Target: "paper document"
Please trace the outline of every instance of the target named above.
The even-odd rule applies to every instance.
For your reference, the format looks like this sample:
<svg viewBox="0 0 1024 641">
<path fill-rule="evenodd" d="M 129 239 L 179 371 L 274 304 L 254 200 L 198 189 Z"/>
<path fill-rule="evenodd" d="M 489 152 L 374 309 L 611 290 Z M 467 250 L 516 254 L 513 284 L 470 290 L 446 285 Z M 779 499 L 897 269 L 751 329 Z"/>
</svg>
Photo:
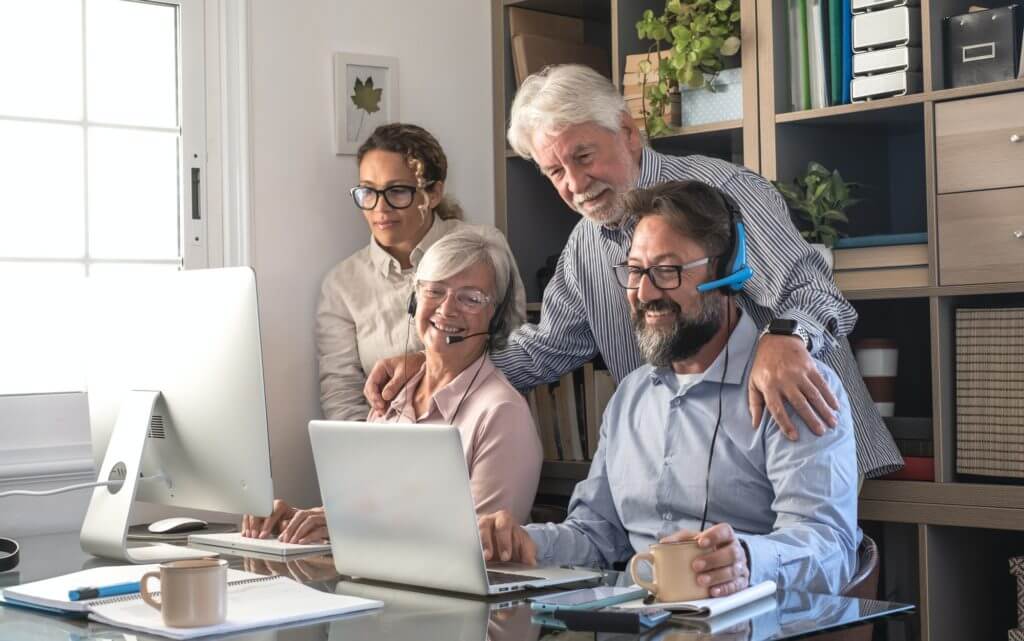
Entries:
<svg viewBox="0 0 1024 641">
<path fill-rule="evenodd" d="M 741 607 L 769 596 L 774 596 L 776 592 L 776 583 L 772 581 L 765 581 L 732 595 L 724 597 L 675 602 L 657 602 L 653 605 L 671 611 L 676 616 L 711 618 Z M 645 603 L 642 598 L 634 601 L 618 604 L 617 608 L 644 608 L 653 606 Z"/>
</svg>

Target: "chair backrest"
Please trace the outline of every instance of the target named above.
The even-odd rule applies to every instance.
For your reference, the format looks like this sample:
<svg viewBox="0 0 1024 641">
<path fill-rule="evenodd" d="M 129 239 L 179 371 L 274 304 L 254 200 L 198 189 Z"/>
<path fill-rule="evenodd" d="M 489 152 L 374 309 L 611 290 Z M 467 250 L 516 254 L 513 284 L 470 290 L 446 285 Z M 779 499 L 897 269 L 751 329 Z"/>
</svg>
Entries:
<svg viewBox="0 0 1024 641">
<path fill-rule="evenodd" d="M 869 537 L 865 534 L 858 549 L 858 566 L 857 571 L 840 593 L 845 596 L 867 599 L 875 599 L 877 595 L 880 569 L 878 545 Z"/>
</svg>

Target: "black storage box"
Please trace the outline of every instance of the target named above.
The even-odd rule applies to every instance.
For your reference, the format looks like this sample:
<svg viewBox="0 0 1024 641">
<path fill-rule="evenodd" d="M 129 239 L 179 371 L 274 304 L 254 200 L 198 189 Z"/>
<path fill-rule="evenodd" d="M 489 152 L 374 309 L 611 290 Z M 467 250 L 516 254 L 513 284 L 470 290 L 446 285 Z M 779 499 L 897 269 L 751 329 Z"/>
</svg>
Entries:
<svg viewBox="0 0 1024 641">
<path fill-rule="evenodd" d="M 945 80 L 947 88 L 1014 79 L 1021 50 L 1022 28 L 1024 20 L 1020 3 L 1007 6 L 947 17 L 943 21 L 944 28 Z"/>
</svg>

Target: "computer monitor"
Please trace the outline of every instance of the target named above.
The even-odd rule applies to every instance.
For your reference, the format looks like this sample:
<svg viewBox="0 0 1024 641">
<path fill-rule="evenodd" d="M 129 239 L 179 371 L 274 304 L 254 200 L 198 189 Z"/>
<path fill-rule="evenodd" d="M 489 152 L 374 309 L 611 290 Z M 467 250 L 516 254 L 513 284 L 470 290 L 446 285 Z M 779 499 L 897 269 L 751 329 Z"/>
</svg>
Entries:
<svg viewBox="0 0 1024 641">
<path fill-rule="evenodd" d="M 187 271 L 148 275 L 133 280 L 97 277 L 89 279 L 87 331 L 88 398 L 93 451 L 99 467 L 98 481 L 125 480 L 123 484 L 95 488 L 82 528 L 82 548 L 91 554 L 135 562 L 150 562 L 210 554 L 168 545 L 127 547 L 128 515 L 135 500 L 184 508 L 264 515 L 271 513 L 273 497 L 255 277 L 252 270 L 244 267 Z"/>
</svg>

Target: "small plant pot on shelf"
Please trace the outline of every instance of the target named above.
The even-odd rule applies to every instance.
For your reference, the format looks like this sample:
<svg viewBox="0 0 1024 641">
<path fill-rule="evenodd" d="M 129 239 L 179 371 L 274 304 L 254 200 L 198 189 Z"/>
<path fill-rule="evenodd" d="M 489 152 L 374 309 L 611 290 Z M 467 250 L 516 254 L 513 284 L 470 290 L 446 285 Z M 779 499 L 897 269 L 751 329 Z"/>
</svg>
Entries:
<svg viewBox="0 0 1024 641">
<path fill-rule="evenodd" d="M 738 67 L 721 71 L 711 83 L 711 88 L 682 88 L 682 102 L 681 126 L 686 127 L 732 120 L 743 119 L 743 94 L 742 69 Z"/>
</svg>

